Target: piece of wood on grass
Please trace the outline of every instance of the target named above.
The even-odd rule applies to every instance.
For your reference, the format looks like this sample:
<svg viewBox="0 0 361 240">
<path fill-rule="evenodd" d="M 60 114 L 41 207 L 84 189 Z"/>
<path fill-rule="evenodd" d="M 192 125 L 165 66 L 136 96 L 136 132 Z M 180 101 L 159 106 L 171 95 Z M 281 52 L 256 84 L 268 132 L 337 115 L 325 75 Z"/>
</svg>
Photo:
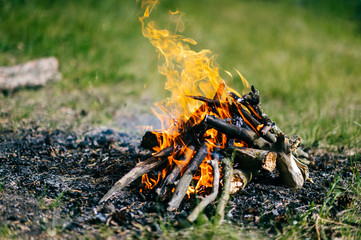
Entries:
<svg viewBox="0 0 361 240">
<path fill-rule="evenodd" d="M 303 185 L 305 181 L 308 177 L 308 169 L 306 165 L 302 165 L 306 168 L 302 169 L 297 166 L 301 164 L 302 163 L 297 162 L 292 154 L 287 154 L 283 152 L 279 152 L 277 158 L 277 168 L 280 173 L 280 176 L 283 183 L 288 186 L 295 189 L 300 189 Z M 307 173 L 306 171 L 307 168 Z"/>
<path fill-rule="evenodd" d="M 59 64 L 57 59 L 54 57 L 47 58 L 43 58 L 30 61 L 22 64 L 11 66 L 0 67 L 0 91 L 13 91 L 16 89 L 23 87 L 32 87 L 43 86 L 49 81 L 54 80 L 58 80 L 61 78 L 61 74 L 58 71 Z"/>
</svg>

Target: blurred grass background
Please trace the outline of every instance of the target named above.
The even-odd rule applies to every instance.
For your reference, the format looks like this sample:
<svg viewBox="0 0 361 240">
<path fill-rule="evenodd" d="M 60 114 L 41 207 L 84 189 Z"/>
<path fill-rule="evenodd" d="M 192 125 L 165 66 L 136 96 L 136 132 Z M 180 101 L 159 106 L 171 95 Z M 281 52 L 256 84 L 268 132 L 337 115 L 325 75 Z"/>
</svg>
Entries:
<svg viewBox="0 0 361 240">
<path fill-rule="evenodd" d="M 223 70 L 234 72 L 234 68 L 238 70 L 260 90 L 265 111 L 288 134 L 299 134 L 307 145 L 340 147 L 345 146 L 360 147 L 361 116 L 361 2 L 357 0 L 342 1 L 332 0 L 254 0 L 194 1 L 188 0 L 162 1 L 151 17 L 162 28 L 174 29 L 174 24 L 169 21 L 168 11 L 178 9 L 186 14 L 183 18 L 185 29 L 182 34 L 197 41 L 196 50 L 209 49 L 215 54 L 223 76 Z M 14 93 L 0 95 L 0 126 L 4 129 L 13 129 L 38 124 L 47 128 L 64 128 L 77 129 L 102 125 L 124 128 L 121 123 L 143 114 L 151 114 L 150 105 L 168 95 L 163 86 L 164 78 L 157 71 L 159 60 L 157 54 L 148 41 L 141 35 L 141 27 L 137 17 L 141 15 L 140 3 L 135 1 L 95 0 L 62 1 L 30 0 L 0 0 L 0 65 L 10 65 L 45 56 L 58 57 L 63 80 L 36 90 L 20 90 Z M 226 83 L 237 89 L 241 89 L 240 78 Z"/>
<path fill-rule="evenodd" d="M 195 50 L 210 49 L 216 56 L 223 76 L 223 70 L 234 72 L 234 68 L 239 70 L 261 93 L 264 109 L 286 134 L 300 134 L 306 146 L 323 147 L 335 150 L 353 149 L 360 152 L 361 118 L 361 0 L 232 0 L 214 1 L 170 0 L 161 2 L 151 16 L 161 28 L 175 29 L 174 23 L 169 21 L 168 11 L 178 9 L 185 13 L 183 35 L 195 39 L 198 43 Z M 140 3 L 135 1 L 103 0 L 0 0 L 0 66 L 11 65 L 46 56 L 54 56 L 58 58 L 63 79 L 39 89 L 22 89 L 13 93 L 0 93 L 0 129 L 7 130 L 37 126 L 47 129 L 62 128 L 82 132 L 86 129 L 104 125 L 126 131 L 142 132 L 140 125 L 149 123 L 152 103 L 166 97 L 168 93 L 164 89 L 164 78 L 158 72 L 159 59 L 154 49 L 141 33 L 141 27 L 137 17 L 141 15 Z M 192 237 L 206 238 L 209 231 L 219 238 L 237 239 L 246 237 L 231 225 L 216 229 L 206 226 L 181 230 Z M 304 221 L 294 226 L 292 219 L 285 226 L 286 238 L 299 239 L 300 229 L 310 232 L 309 236 L 315 237 L 315 221 L 311 212 L 303 216 Z M 342 222 L 359 222 L 359 201 L 354 201 L 354 205 L 340 216 Z M 337 230 L 324 224 L 327 229 L 340 232 L 347 239 L 357 238 L 351 225 L 343 225 Z M 361 182 L 359 173 L 356 167 L 350 187 L 359 199 Z M 242 89 L 240 78 L 226 83 L 237 89 Z M 173 238 L 174 230 L 163 229 L 166 237 Z M 253 238 L 263 238 L 265 233 L 257 229 Z M 332 204 L 328 204 L 334 192 L 331 188 L 330 197 L 325 200 L 327 207 L 332 208 Z M 356 154 L 350 161 L 359 161 Z"/>
</svg>

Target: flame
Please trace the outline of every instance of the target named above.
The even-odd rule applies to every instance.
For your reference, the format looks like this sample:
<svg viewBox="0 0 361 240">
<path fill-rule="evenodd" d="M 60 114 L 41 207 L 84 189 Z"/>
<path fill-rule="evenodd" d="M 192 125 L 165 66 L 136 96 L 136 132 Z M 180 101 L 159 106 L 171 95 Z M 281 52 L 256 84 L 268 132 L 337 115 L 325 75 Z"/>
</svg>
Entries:
<svg viewBox="0 0 361 240">
<path fill-rule="evenodd" d="M 207 49 L 196 52 L 190 48 L 198 43 L 191 38 L 187 38 L 177 33 L 183 26 L 181 19 L 183 14 L 179 11 L 170 12 L 170 17 L 176 21 L 176 28 L 174 34 L 168 30 L 158 28 L 154 21 L 149 20 L 150 15 L 159 2 L 156 0 L 142 0 L 142 7 L 144 14 L 139 19 L 142 25 L 142 33 L 156 49 L 164 63 L 159 66 L 159 72 L 166 77 L 165 88 L 171 92 L 171 96 L 163 101 L 156 103 L 153 111 L 161 121 L 162 129 L 159 133 L 153 132 L 156 134 L 159 144 L 154 150 L 159 151 L 174 144 L 174 140 L 179 136 L 183 125 L 181 124 L 188 121 L 195 124 L 202 120 L 206 114 L 212 114 L 208 111 L 200 110 L 202 102 L 188 96 L 201 96 L 212 99 L 215 96 L 219 97 L 221 101 L 229 101 L 229 90 L 239 95 L 236 91 L 226 86 L 219 73 L 219 69 L 215 61 L 215 57 L 211 55 L 211 51 Z M 196 183 L 195 187 L 188 187 L 188 194 L 201 191 L 205 188 L 212 186 L 213 177 L 212 168 L 207 162 L 213 157 L 209 154 L 200 166 L 198 171 L 193 179 Z M 191 158 L 194 151 L 189 149 L 189 146 L 183 146 L 182 149 L 176 151 L 168 158 L 169 166 L 175 164 L 180 168 L 182 173 Z M 215 147 L 225 148 L 227 138 L 213 129 L 208 129 L 204 135 L 208 148 L 208 152 L 211 153 Z M 143 175 L 142 181 L 145 185 L 144 190 L 151 189 L 159 182 L 160 178 L 164 178 L 167 173 L 165 169 L 163 172 L 158 174 L 157 179 L 150 178 L 147 174 Z M 217 111 L 222 119 L 232 118 L 226 103 L 224 106 L 217 107 Z M 246 79 L 236 70 L 244 86 L 248 89 L 249 85 Z M 237 142 L 238 146 L 245 146 L 244 142 Z M 231 72 L 225 71 L 231 78 L 232 76 Z M 177 158 L 186 155 L 185 160 Z"/>
</svg>

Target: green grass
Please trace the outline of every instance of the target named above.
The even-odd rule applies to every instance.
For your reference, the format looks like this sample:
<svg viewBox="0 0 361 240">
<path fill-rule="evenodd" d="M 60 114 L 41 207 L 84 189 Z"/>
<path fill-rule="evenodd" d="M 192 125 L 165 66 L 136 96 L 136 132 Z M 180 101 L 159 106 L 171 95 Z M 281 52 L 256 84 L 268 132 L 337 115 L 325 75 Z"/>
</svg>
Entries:
<svg viewBox="0 0 361 240">
<path fill-rule="evenodd" d="M 337 175 L 334 181 L 331 185 L 326 195 L 326 199 L 322 204 L 318 205 L 313 204 L 306 213 L 299 215 L 290 215 L 288 220 L 291 224 L 282 229 L 283 234 L 279 234 L 279 239 L 301 239 L 309 237 L 324 239 L 333 239 L 337 238 L 348 239 L 361 239 L 361 207 L 359 199 L 361 198 L 361 182 L 360 173 L 357 167 L 357 155 L 349 160 L 353 162 L 354 167 L 350 170 L 353 174 L 352 180 L 346 184 L 340 184 L 341 178 Z M 335 217 L 332 212 L 336 206 L 336 201 L 339 208 Z M 346 203 L 341 204 L 342 200 Z M 349 200 L 343 200 L 348 198 L 349 196 Z"/>
<path fill-rule="evenodd" d="M 260 90 L 265 112 L 288 134 L 300 134 L 306 146 L 325 147 L 333 151 L 345 147 L 360 152 L 361 118 L 361 52 L 360 15 L 355 11 L 361 7 L 360 1 L 313 0 L 245 1 L 228 0 L 222 1 L 162 1 L 151 17 L 156 20 L 160 27 L 174 29 L 174 24 L 169 22 L 168 9 L 185 11 L 183 35 L 195 39 L 198 43 L 195 49 L 210 49 L 217 57 L 221 72 L 228 84 L 237 89 L 242 87 L 239 79 L 229 80 L 222 71 L 237 69 Z M 102 125 L 119 128 L 125 131 L 130 130 L 119 124 L 119 119 L 150 112 L 151 103 L 169 95 L 164 89 L 164 78 L 157 71 L 159 60 L 155 51 L 146 39 L 142 37 L 140 24 L 137 19 L 141 12 L 139 4 L 134 1 L 117 1 L 113 0 L 95 1 L 0 0 L 0 65 L 10 65 L 45 56 L 54 56 L 58 58 L 63 79 L 38 90 L 25 89 L 11 94 L 0 94 L 0 129 L 15 129 L 36 124 L 48 129 L 62 128 L 80 131 Z M 341 225 L 331 223 L 325 206 L 317 215 L 313 210 L 298 218 L 296 225 L 289 224 L 290 237 L 300 237 L 298 228 L 304 228 L 307 234 L 314 234 L 316 221 L 322 237 L 322 231 L 333 230 L 351 239 L 355 223 L 361 218 L 359 201 L 355 201 L 338 219 Z M 348 191 L 359 198 L 361 181 L 356 171 L 353 182 L 345 189 L 340 190 L 337 183 L 329 191 L 328 204 L 340 191 Z M 174 233 L 170 229 L 169 236 Z M 7 231 L 3 226 L 2 232 Z"/>
</svg>

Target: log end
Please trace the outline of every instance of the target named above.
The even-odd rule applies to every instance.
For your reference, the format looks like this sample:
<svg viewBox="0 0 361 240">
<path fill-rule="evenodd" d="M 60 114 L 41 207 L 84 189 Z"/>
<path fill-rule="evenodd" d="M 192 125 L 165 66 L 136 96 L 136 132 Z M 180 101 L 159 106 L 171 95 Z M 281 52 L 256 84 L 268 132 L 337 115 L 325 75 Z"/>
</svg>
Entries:
<svg viewBox="0 0 361 240">
<path fill-rule="evenodd" d="M 270 172 L 271 172 L 276 168 L 276 164 L 277 154 L 274 152 L 271 152 L 267 153 L 266 157 L 263 161 L 263 163 L 262 168 Z"/>
</svg>

